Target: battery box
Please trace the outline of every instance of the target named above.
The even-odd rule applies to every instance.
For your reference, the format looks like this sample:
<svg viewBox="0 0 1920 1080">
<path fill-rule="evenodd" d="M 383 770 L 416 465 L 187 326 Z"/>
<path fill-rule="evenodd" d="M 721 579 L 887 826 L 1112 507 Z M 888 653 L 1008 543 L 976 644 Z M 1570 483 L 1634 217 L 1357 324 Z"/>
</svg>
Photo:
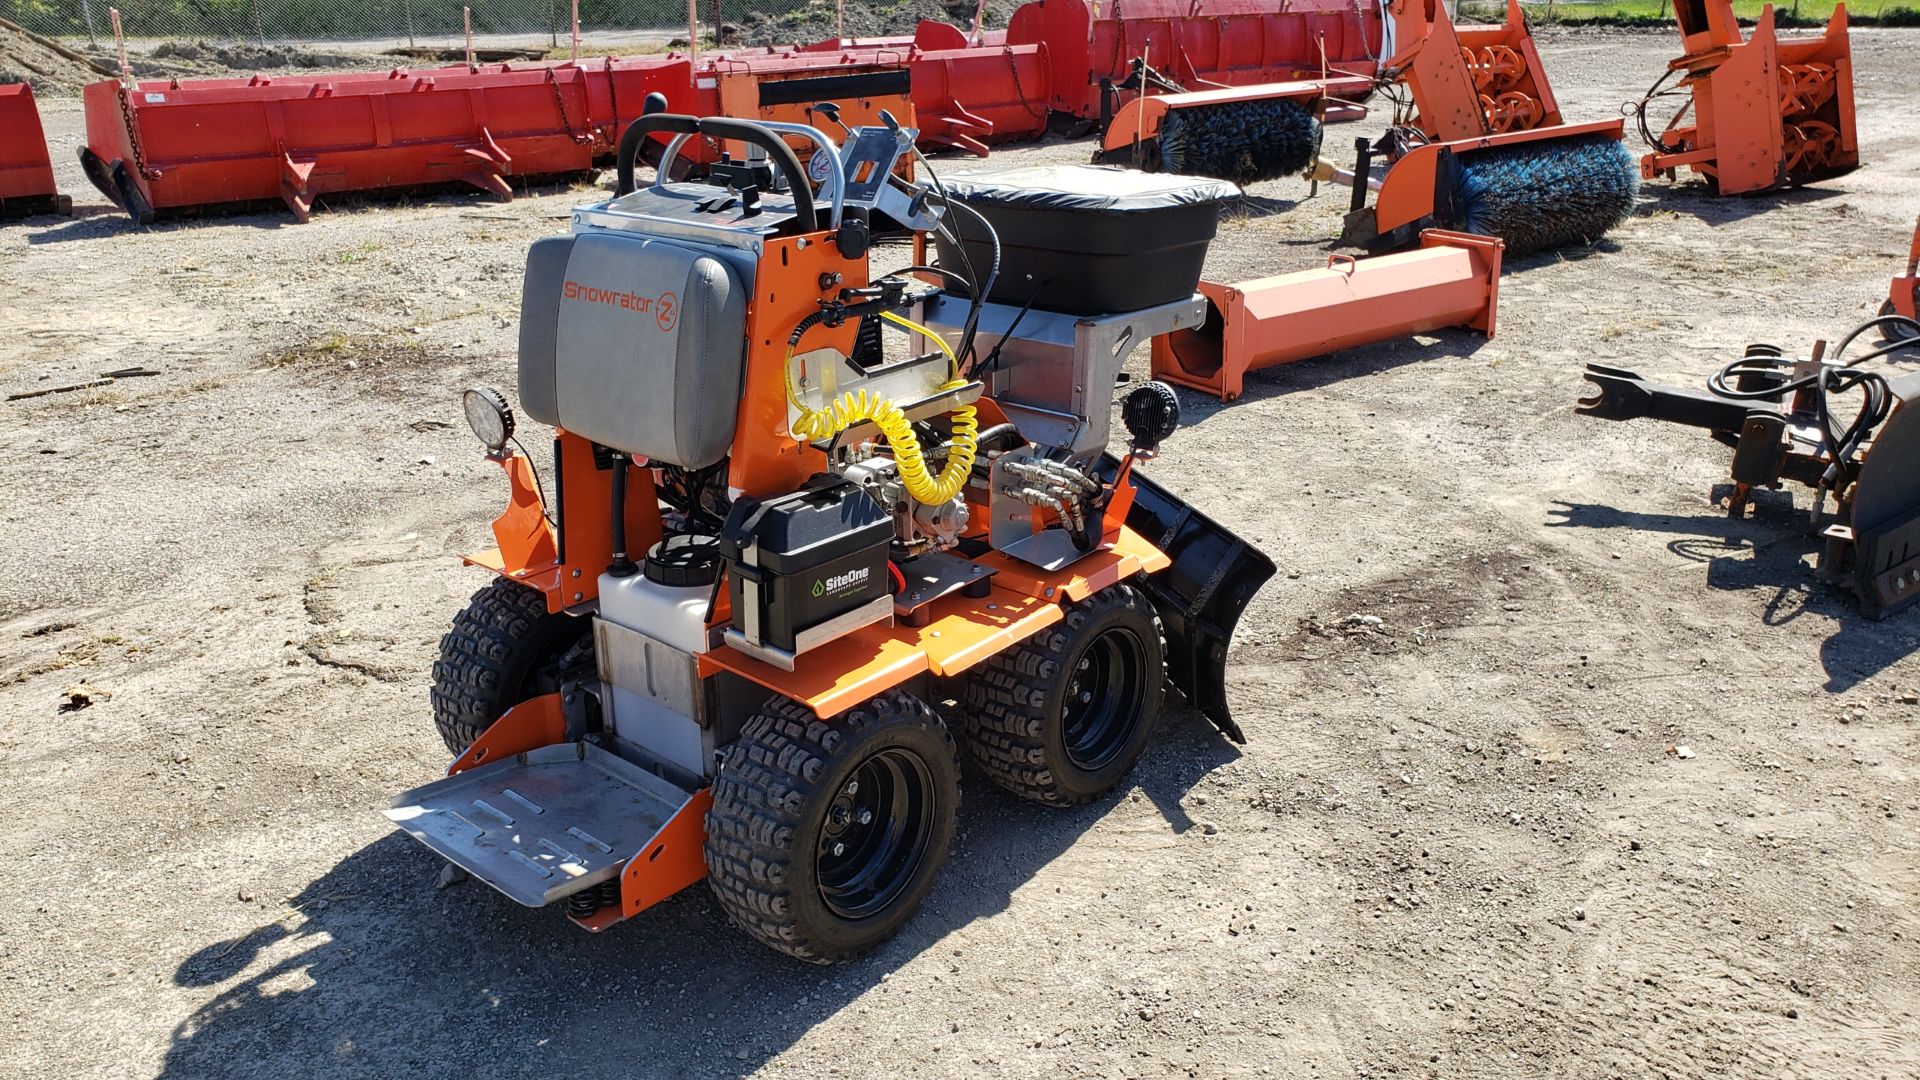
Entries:
<svg viewBox="0 0 1920 1080">
<path fill-rule="evenodd" d="M 823 475 L 794 493 L 764 500 L 744 498 L 735 503 L 721 535 L 721 553 L 726 560 L 733 621 L 727 643 L 755 657 L 791 669 L 792 657 L 868 624 L 892 617 L 887 561 L 893 526 L 885 510 L 855 483 Z"/>
</svg>

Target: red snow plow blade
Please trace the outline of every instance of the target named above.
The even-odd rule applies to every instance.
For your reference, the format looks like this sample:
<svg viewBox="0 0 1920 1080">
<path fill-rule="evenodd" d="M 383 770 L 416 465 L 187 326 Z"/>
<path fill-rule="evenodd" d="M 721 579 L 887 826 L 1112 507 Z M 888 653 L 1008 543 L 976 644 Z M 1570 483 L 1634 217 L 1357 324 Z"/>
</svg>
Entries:
<svg viewBox="0 0 1920 1080">
<path fill-rule="evenodd" d="M 15 217 L 38 213 L 67 213 L 70 209 L 70 198 L 57 194 L 43 130 L 30 86 L 24 83 L 0 84 L 0 217 Z"/>
<path fill-rule="evenodd" d="M 318 196 L 461 183 L 510 200 L 510 178 L 585 173 L 613 151 L 625 123 L 638 116 L 647 93 L 662 92 L 673 109 L 692 104 L 691 66 L 683 59 L 593 62 L 517 69 L 509 65 L 412 72 L 140 83 L 131 89 L 113 80 L 85 87 L 87 143 L 80 156 L 90 181 L 136 220 L 147 223 L 160 211 L 280 198 L 299 221 L 306 221 Z"/>
</svg>

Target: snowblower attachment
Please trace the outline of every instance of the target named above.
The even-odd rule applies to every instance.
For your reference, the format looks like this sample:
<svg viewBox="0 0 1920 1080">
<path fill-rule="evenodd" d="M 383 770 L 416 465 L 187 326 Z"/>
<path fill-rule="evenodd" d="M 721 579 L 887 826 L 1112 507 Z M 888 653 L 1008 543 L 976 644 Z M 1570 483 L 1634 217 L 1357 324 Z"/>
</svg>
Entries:
<svg viewBox="0 0 1920 1080">
<path fill-rule="evenodd" d="M 1410 246 L 1426 228 L 1452 229 L 1500 237 L 1509 257 L 1596 240 L 1630 214 L 1639 183 L 1631 156 L 1621 144 L 1624 120 L 1567 125 L 1551 92 L 1517 0 L 1511 0 L 1504 26 L 1456 29 L 1438 0 L 1398 0 L 1389 7 L 1399 52 L 1382 66 L 1382 78 L 1406 82 L 1411 97 L 1380 141 L 1357 143 L 1357 162 L 1350 171 L 1322 159 L 1311 177 L 1349 184 L 1354 194 L 1342 241 L 1375 253 Z M 1384 178 L 1373 178 L 1375 159 L 1388 163 Z M 1364 205 L 1367 190 L 1379 192 L 1373 208 Z"/>
<path fill-rule="evenodd" d="M 1743 39 L 1729 0 L 1681 0 L 1674 8 L 1686 51 L 1631 110 L 1637 116 L 1642 137 L 1654 151 L 1640 158 L 1643 177 L 1672 176 L 1683 166 L 1707 178 L 1717 194 L 1732 195 L 1807 183 L 1844 174 L 1859 166 L 1847 15 L 1844 5 L 1838 5 L 1822 37 L 1781 40 L 1776 33 L 1772 6 L 1764 7 L 1749 39 Z M 1671 96 L 1686 99 L 1658 136 L 1650 128 L 1645 112 L 1653 102 Z"/>
<path fill-rule="evenodd" d="M 1415 250 L 1361 259 L 1333 254 L 1325 267 L 1228 285 L 1202 281 L 1199 288 L 1210 304 L 1204 324 L 1154 339 L 1151 372 L 1156 379 L 1205 391 L 1229 402 L 1241 396 L 1245 374 L 1251 370 L 1298 361 L 1343 349 L 1451 326 L 1471 327 L 1493 337 L 1503 242 L 1490 237 L 1428 229 Z"/>
<path fill-rule="evenodd" d="M 30 85 L 26 83 L 0 83 L 0 218 L 46 213 L 66 214 L 71 210 L 71 198 L 57 193 L 44 133 Z"/>
<path fill-rule="evenodd" d="M 1597 389 L 1579 403 L 1578 413 L 1613 420 L 1649 418 L 1708 429 L 1716 440 L 1733 449 L 1730 515 L 1742 515 L 1756 487 L 1780 488 L 1787 479 L 1813 488 L 1816 496 L 1809 510 L 1810 530 L 1826 540 L 1815 572 L 1823 579 L 1845 587 L 1857 597 L 1863 613 L 1874 620 L 1902 609 L 1920 597 L 1920 472 L 1911 465 L 1920 451 L 1920 373 L 1891 378 L 1858 365 L 1907 347 L 1895 341 L 1847 363 L 1822 359 L 1823 343 L 1817 343 L 1811 358 L 1790 358 L 1772 345 L 1749 345 L 1745 355 L 1710 378 L 1705 392 L 1650 383 L 1631 371 L 1590 363 L 1584 375 Z M 1886 334 L 1889 315 L 1865 323 L 1846 338 L 1833 355 L 1841 357 L 1851 340 L 1876 327 Z M 1833 512 L 1824 511 L 1828 494 L 1835 496 Z"/>
</svg>

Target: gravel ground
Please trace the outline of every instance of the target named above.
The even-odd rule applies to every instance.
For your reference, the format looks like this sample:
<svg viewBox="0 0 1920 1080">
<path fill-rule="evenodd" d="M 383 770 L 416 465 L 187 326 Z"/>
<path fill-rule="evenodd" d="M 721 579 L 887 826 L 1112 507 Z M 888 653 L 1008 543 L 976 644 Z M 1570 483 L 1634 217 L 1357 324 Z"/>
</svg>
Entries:
<svg viewBox="0 0 1920 1080">
<path fill-rule="evenodd" d="M 44 102 L 55 163 L 83 215 L 0 228 L 0 392 L 46 389 L 138 364 L 161 374 L 0 405 L 8 557 L 0 595 L 0 1076 L 705 1076 L 1906 1077 L 1920 1076 L 1916 614 L 1869 624 L 1803 565 L 1811 547 L 1781 495 L 1736 523 L 1709 504 L 1728 454 L 1694 431 L 1574 417 L 1585 360 L 1694 384 L 1750 341 L 1832 339 L 1873 311 L 1920 212 L 1920 132 L 1912 126 L 1914 32 L 1855 33 L 1865 169 L 1810 191 L 1716 202 L 1692 186 L 1648 185 L 1636 216 L 1596 250 L 1517 261 L 1504 281 L 1497 340 L 1450 332 L 1260 373 L 1230 407 L 1188 396 L 1189 423 L 1152 467 L 1159 479 L 1264 548 L 1285 568 L 1248 610 L 1234 649 L 1230 697 L 1251 742 L 1231 747 L 1188 710 L 1171 711 L 1133 782 L 1097 804 L 1065 813 L 1020 803 L 970 775 L 956 852 L 925 911 L 888 947 L 836 970 L 792 964 L 730 930 L 702 888 L 597 938 L 472 883 L 436 890 L 440 861 L 378 816 L 390 796 L 445 769 L 426 698 L 438 633 L 481 579 L 455 557 L 482 544 L 504 488 L 463 428 L 454 395 L 479 380 L 510 386 L 521 258 L 596 190 L 534 191 L 506 206 L 465 196 L 327 205 L 304 227 L 275 212 L 137 229 L 99 205 L 74 166 L 78 101 Z M 1346 198 L 1286 181 L 1257 188 L 1263 211 L 1223 225 L 1208 275 L 1231 281 L 1320 262 Z M 1547 34 L 1541 44 L 1569 116 L 1606 117 L 1657 76 L 1675 47 L 1670 34 Z M 1087 143 L 996 151 L 993 165 L 1085 159 Z"/>
</svg>

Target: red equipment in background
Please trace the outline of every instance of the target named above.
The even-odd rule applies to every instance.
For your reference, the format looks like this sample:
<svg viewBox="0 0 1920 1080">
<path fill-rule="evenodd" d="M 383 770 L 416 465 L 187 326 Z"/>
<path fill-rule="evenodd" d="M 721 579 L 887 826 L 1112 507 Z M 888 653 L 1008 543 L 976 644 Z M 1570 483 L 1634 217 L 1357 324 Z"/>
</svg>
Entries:
<svg viewBox="0 0 1920 1080">
<path fill-rule="evenodd" d="M 1920 320 L 1920 220 L 1916 220 L 1914 234 L 1904 275 L 1894 277 L 1891 282 L 1888 299 L 1881 309 L 1882 315 L 1899 315 L 1912 320 Z M 1917 336 L 1910 331 L 1901 335 L 1907 337 Z"/>
<path fill-rule="evenodd" d="M 1204 15 L 1193 0 L 1135 0 L 1098 19 L 1086 0 L 1034 0 L 1015 12 L 1007 31 L 970 35 L 945 23 L 923 23 L 913 38 L 837 40 L 804 46 L 701 54 L 698 63 L 678 54 L 557 64 L 518 64 L 292 77 L 96 84 L 85 89 L 88 144 L 81 158 L 95 186 L 141 222 L 162 210 L 279 198 L 304 221 L 316 197 L 330 193 L 461 182 L 508 199 L 508 177 L 582 173 L 610 156 L 621 131 L 650 91 L 665 94 L 671 111 L 756 119 L 807 120 L 811 104 L 832 100 L 850 125 L 873 124 L 880 109 L 920 128 L 922 145 L 986 155 L 989 144 L 1040 137 L 1057 117 L 1077 125 L 1098 120 L 1104 88 L 1142 57 L 1197 90 L 1318 75 L 1329 65 L 1345 73 L 1372 75 L 1383 36 L 1379 12 L 1346 0 L 1215 0 Z M 690 147 L 693 161 L 711 152 Z"/>
<path fill-rule="evenodd" d="M 71 199 L 57 193 L 43 129 L 30 86 L 26 83 L 0 84 L 0 216 L 9 217 L 38 213 L 68 213 Z"/>
<path fill-rule="evenodd" d="M 158 210 L 279 198 L 303 222 L 320 194 L 460 182 L 511 199 L 508 177 L 583 173 L 611 153 L 626 122 L 638 117 L 647 93 L 662 92 L 672 108 L 689 108 L 693 99 L 691 65 L 683 59 L 611 60 L 520 69 L 508 65 L 431 71 L 194 81 L 100 82 L 84 88 L 88 145 L 80 152 L 83 166 L 96 187 L 143 224 Z"/>
</svg>

